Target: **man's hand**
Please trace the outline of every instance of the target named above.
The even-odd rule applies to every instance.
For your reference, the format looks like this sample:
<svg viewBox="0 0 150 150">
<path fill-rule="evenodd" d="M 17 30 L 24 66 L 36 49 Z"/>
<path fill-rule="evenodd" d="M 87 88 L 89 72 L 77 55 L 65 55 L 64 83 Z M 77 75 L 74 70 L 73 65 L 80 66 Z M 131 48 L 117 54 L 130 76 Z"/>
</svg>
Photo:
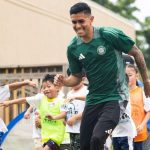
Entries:
<svg viewBox="0 0 150 150">
<path fill-rule="evenodd" d="M 58 86 L 63 86 L 64 78 L 65 77 L 61 74 L 57 74 L 54 79 L 54 84 Z"/>
<path fill-rule="evenodd" d="M 146 97 L 150 97 L 150 80 L 149 80 L 145 82 L 144 83 L 144 89 Z"/>
</svg>

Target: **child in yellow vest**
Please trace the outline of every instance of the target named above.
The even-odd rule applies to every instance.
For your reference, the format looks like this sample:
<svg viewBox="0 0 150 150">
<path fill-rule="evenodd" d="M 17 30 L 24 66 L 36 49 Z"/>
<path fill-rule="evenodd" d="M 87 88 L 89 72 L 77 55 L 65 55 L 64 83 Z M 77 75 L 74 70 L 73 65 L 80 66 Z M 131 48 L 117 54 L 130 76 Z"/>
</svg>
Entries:
<svg viewBox="0 0 150 150">
<path fill-rule="evenodd" d="M 129 80 L 130 97 L 131 101 L 131 114 L 134 122 L 136 126 L 137 131 L 137 135 L 134 139 L 134 150 L 143 150 L 143 141 L 145 141 L 146 140 L 148 135 L 147 134 L 147 129 L 146 124 L 149 119 L 150 115 L 150 99 L 145 97 L 145 95 L 142 88 L 138 86 L 137 85 L 138 74 L 138 70 L 137 70 L 136 66 L 130 64 L 126 66 L 126 72 L 128 76 Z"/>
<path fill-rule="evenodd" d="M 4 103 L 0 105 L 3 106 L 7 106 L 15 103 L 26 102 L 26 101 L 32 106 L 38 109 L 40 114 L 41 120 L 41 134 L 43 146 L 40 150 L 59 150 L 59 146 L 62 142 L 64 138 L 65 128 L 63 121 L 64 120 L 60 118 L 65 118 L 66 114 L 66 112 L 61 109 L 61 106 L 64 100 L 63 98 L 57 97 L 59 92 L 59 88 L 61 87 L 56 86 L 53 84 L 54 80 L 54 75 L 51 75 L 47 74 L 44 78 L 42 82 L 42 88 L 43 96 L 41 93 L 31 97 L 22 98 L 14 100 L 2 102 Z M 48 119 L 48 114 L 54 115 L 53 116 L 52 120 Z"/>
</svg>

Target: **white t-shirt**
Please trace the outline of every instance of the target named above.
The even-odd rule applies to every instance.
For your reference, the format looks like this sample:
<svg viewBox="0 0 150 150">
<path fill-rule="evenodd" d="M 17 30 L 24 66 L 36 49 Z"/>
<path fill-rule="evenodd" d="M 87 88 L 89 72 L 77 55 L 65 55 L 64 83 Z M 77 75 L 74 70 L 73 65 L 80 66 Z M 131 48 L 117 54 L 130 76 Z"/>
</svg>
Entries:
<svg viewBox="0 0 150 150">
<path fill-rule="evenodd" d="M 125 110 L 122 114 L 121 112 L 120 120 L 118 124 L 112 133 L 112 137 L 122 137 L 127 136 L 133 138 L 137 135 L 136 128 L 134 123 L 131 117 L 131 108 L 130 99 Z"/>
<path fill-rule="evenodd" d="M 33 121 L 33 133 L 32 138 L 41 138 L 41 129 L 36 127 L 35 123 L 35 119 L 37 116 L 36 117 L 36 112 L 38 112 L 38 110 L 37 109 L 33 109 L 32 117 Z"/>
<path fill-rule="evenodd" d="M 145 112 L 146 112 L 150 111 L 150 98 L 145 96 L 144 90 L 143 92 L 143 96 L 144 104 L 144 108 Z"/>
<path fill-rule="evenodd" d="M 35 96 L 27 97 L 26 100 L 29 104 L 35 108 L 37 108 L 38 109 L 41 103 L 42 97 L 43 99 L 44 94 L 40 93 L 36 94 Z"/>
<path fill-rule="evenodd" d="M 8 130 L 5 123 L 4 122 L 0 117 L 0 132 L 3 132 L 4 133 L 8 131 Z"/>
<path fill-rule="evenodd" d="M 0 102 L 2 102 L 6 100 L 10 97 L 10 93 L 9 86 L 7 85 L 3 86 L 1 86 L 0 89 Z M 3 132 L 4 133 L 8 131 L 8 130 L 3 120 L 0 118 L 0 132 Z"/>
<path fill-rule="evenodd" d="M 39 111 L 37 109 L 39 108 L 40 104 L 41 101 L 44 95 L 45 94 L 39 93 L 34 96 L 28 97 L 27 96 L 26 101 L 32 106 L 33 106 L 32 120 L 33 122 L 33 131 L 32 138 L 41 138 L 41 129 L 40 128 L 36 128 L 35 123 L 36 111 Z"/>
<path fill-rule="evenodd" d="M 71 102 L 67 104 L 64 104 L 65 111 L 67 112 L 67 120 L 70 119 L 73 115 L 83 112 L 85 105 L 85 101 L 74 99 L 76 100 L 74 100 Z M 71 98 L 75 96 L 86 96 L 88 93 L 87 87 L 85 86 L 83 86 L 80 90 L 76 91 L 72 90 L 68 92 L 67 97 L 67 98 Z M 80 126 L 81 122 L 80 120 L 78 121 L 72 126 L 70 126 L 66 124 L 66 132 L 73 133 L 80 133 Z"/>
<path fill-rule="evenodd" d="M 10 97 L 10 93 L 9 86 L 7 85 L 3 86 L 1 86 L 0 89 L 0 101 L 2 102 L 6 100 Z"/>
</svg>

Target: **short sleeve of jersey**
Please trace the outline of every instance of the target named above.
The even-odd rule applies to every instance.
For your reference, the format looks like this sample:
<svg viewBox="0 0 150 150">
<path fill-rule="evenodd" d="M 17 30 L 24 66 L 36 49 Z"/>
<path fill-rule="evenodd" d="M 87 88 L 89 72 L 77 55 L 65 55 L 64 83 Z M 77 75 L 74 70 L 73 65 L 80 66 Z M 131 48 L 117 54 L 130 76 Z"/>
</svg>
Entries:
<svg viewBox="0 0 150 150">
<path fill-rule="evenodd" d="M 79 73 L 82 71 L 82 67 L 81 64 L 77 58 L 77 56 L 76 58 L 74 53 L 76 49 L 76 47 L 75 43 L 73 44 L 74 43 L 71 44 L 68 46 L 67 55 L 68 60 L 69 64 L 69 68 L 72 74 Z"/>
<path fill-rule="evenodd" d="M 42 99 L 44 95 L 40 93 L 36 95 L 31 97 L 27 97 L 26 100 L 29 104 L 35 108 L 37 108 L 38 109 L 40 105 Z"/>
<path fill-rule="evenodd" d="M 105 28 L 100 28 L 100 33 L 103 38 L 108 41 L 109 41 L 109 43 L 113 45 L 113 46 L 116 50 L 121 51 L 125 53 L 128 53 L 132 48 L 135 43 L 131 38 L 126 35 L 120 30 L 115 28 L 109 27 L 103 27 Z"/>
<path fill-rule="evenodd" d="M 0 100 L 1 102 L 6 100 L 10 97 L 10 93 L 9 86 L 7 85 L 3 86 L 1 86 L 0 89 Z"/>
</svg>

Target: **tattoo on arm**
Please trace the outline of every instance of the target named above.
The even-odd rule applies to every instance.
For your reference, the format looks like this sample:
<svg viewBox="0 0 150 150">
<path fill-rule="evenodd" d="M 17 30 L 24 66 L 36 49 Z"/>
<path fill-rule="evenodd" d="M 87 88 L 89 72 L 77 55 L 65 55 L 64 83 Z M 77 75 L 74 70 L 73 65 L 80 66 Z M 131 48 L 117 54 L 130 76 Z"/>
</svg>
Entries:
<svg viewBox="0 0 150 150">
<path fill-rule="evenodd" d="M 129 53 L 130 56 L 131 54 L 134 58 L 138 68 L 140 72 L 141 76 L 143 80 L 143 82 L 146 82 L 148 80 L 148 76 L 147 69 L 144 57 L 142 52 L 134 45 Z"/>
</svg>

